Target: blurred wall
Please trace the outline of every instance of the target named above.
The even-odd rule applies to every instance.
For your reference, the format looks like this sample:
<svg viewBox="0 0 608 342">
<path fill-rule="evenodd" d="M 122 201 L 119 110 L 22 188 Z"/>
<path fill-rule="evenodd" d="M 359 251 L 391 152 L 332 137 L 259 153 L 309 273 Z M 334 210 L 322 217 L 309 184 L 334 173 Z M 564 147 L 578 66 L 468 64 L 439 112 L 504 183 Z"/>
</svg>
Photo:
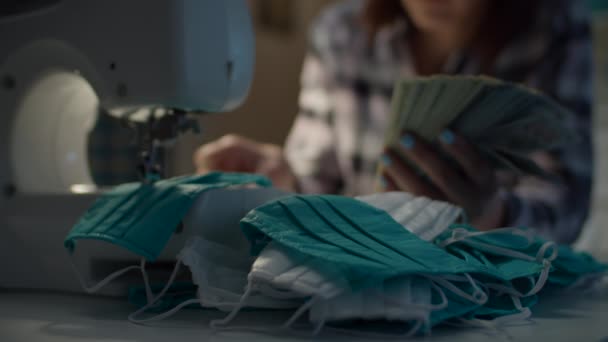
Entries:
<svg viewBox="0 0 608 342">
<path fill-rule="evenodd" d="M 323 7 L 336 0 L 250 0 L 251 10 L 255 25 L 256 37 L 256 63 L 254 80 L 247 100 L 239 109 L 230 113 L 212 114 L 200 118 L 202 133 L 198 135 L 189 135 L 180 140 L 171 153 L 175 164 L 173 173 L 178 174 L 193 172 L 191 157 L 196 147 L 205 142 L 213 140 L 227 133 L 237 133 L 261 141 L 282 144 L 287 134 L 297 110 L 297 98 L 299 90 L 299 76 L 303 57 L 306 49 L 308 28 L 311 22 Z"/>
</svg>

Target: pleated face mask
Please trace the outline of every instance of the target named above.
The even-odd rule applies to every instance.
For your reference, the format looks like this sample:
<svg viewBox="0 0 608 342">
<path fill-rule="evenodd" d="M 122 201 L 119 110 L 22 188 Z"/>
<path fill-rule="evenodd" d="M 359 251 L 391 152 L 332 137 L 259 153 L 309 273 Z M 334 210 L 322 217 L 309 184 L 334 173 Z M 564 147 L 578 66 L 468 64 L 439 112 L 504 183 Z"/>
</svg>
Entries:
<svg viewBox="0 0 608 342">
<path fill-rule="evenodd" d="M 241 174 L 212 173 L 204 176 L 190 176 L 163 180 L 150 184 L 135 183 L 122 185 L 107 193 L 103 194 L 83 216 L 63 241 L 70 255 L 69 259 L 85 291 L 92 293 L 97 291 L 111 281 L 131 270 L 139 270 L 142 274 L 149 303 L 152 297 L 145 271 L 145 261 L 154 261 L 165 247 L 172 234 L 189 211 L 195 200 L 206 191 L 213 189 L 236 187 L 252 184 L 264 187 L 270 185 L 270 181 L 260 176 Z M 140 265 L 134 265 L 113 273 L 94 286 L 89 286 L 78 271 L 72 258 L 77 241 L 86 239 L 104 241 L 129 250 L 142 258 Z"/>
<path fill-rule="evenodd" d="M 353 290 L 362 287 L 369 283 L 381 282 L 385 278 L 407 274 L 436 274 L 478 272 L 485 272 L 483 268 L 474 267 L 453 256 L 429 242 L 422 240 L 405 229 L 384 211 L 375 208 L 355 199 L 338 196 L 291 196 L 257 208 L 248 214 L 241 222 L 241 226 L 246 236 L 252 244 L 252 252 L 256 256 L 270 240 L 301 253 L 341 266 L 345 270 L 345 276 Z"/>
<path fill-rule="evenodd" d="M 283 297 L 310 298 L 296 313 L 290 321 L 312 307 L 316 307 L 314 316 L 321 320 L 342 318 L 345 311 L 328 310 L 322 309 L 340 302 L 339 295 L 358 296 L 362 291 L 375 288 L 385 292 L 388 283 L 393 295 L 408 286 L 390 280 L 410 275 L 423 277 L 469 301 L 468 311 L 477 307 L 487 300 L 484 292 L 472 281 L 467 281 L 466 272 L 486 272 L 484 265 L 471 265 L 411 233 L 384 211 L 375 208 L 355 199 L 337 196 L 292 196 L 271 202 L 252 211 L 241 221 L 243 231 L 251 243 L 253 254 L 258 256 L 249 276 L 248 295 L 256 291 L 265 291 L 269 296 L 273 293 Z M 444 274 L 452 274 L 459 280 L 465 279 L 470 286 L 458 286 L 440 277 Z M 376 311 L 375 316 L 392 317 L 396 314 L 385 307 Z M 442 303 L 440 298 L 425 305 L 427 311 Z M 215 322 L 216 326 L 228 323 L 234 316 L 236 310 L 224 320 Z M 359 308 L 350 311 L 353 318 L 360 314 L 365 315 Z M 452 317 L 458 313 L 450 313 L 446 311 L 442 317 Z M 399 304 L 399 297 L 390 299 Z M 246 306 L 247 295 L 242 300 Z"/>
<path fill-rule="evenodd" d="M 374 207 L 385 211 L 396 221 L 400 223 L 403 227 L 416 235 L 420 238 L 427 241 L 432 241 L 446 230 L 462 216 L 462 209 L 446 202 L 432 200 L 425 197 L 417 197 L 404 192 L 388 192 L 359 197 L 357 199 Z"/>
<path fill-rule="evenodd" d="M 272 188 L 235 187 L 228 189 L 212 189 L 199 196 L 183 220 L 185 233 L 189 237 L 185 245 L 178 254 L 174 274 L 182 263 L 189 269 L 195 286 L 196 297 L 181 302 L 166 312 L 144 318 L 139 318 L 145 311 L 156 310 L 163 300 L 163 295 L 172 285 L 174 277 L 169 280 L 162 291 L 150 302 L 128 317 L 131 322 L 140 323 L 165 319 L 185 306 L 198 304 L 203 307 L 229 311 L 239 305 L 241 297 L 246 289 L 248 274 L 255 259 L 250 253 L 249 243 L 242 233 L 239 224 L 240 219 L 250 210 L 270 200 L 290 195 L 279 190 Z M 300 301 L 276 299 L 258 294 L 253 294 L 249 299 L 247 306 L 251 308 L 280 309 L 299 307 Z M 168 308 L 161 305 L 162 310 Z"/>
<path fill-rule="evenodd" d="M 195 199 L 202 193 L 210 189 L 223 188 L 247 184 L 256 184 L 260 186 L 270 186 L 269 180 L 259 176 L 243 174 L 212 173 L 204 176 L 189 176 L 163 180 L 153 183 L 133 183 L 120 186 L 102 195 L 82 217 L 65 239 L 64 244 L 68 251 L 72 254 L 78 240 L 87 239 L 102 240 L 122 247 L 151 261 L 157 258 L 178 225 L 189 210 Z"/>
</svg>

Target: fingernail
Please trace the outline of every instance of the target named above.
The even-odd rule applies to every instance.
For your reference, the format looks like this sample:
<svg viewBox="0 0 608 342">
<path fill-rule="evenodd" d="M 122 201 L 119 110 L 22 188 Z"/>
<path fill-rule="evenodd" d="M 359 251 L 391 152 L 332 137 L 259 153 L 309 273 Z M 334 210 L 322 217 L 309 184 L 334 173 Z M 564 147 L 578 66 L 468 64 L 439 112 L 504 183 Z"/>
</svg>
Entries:
<svg viewBox="0 0 608 342">
<path fill-rule="evenodd" d="M 381 160 L 381 164 L 382 162 L 383 166 L 387 167 L 391 166 L 392 162 L 391 158 L 388 155 L 384 154 L 386 155 L 382 155 Z"/>
<path fill-rule="evenodd" d="M 455 140 L 455 136 L 453 132 L 451 130 L 447 129 L 440 134 L 440 137 L 439 137 L 442 142 L 448 145 L 449 145 L 453 144 Z"/>
<path fill-rule="evenodd" d="M 411 149 L 413 148 L 415 144 L 415 140 L 413 136 L 409 134 L 405 134 L 401 139 L 401 145 L 406 149 Z"/>
</svg>

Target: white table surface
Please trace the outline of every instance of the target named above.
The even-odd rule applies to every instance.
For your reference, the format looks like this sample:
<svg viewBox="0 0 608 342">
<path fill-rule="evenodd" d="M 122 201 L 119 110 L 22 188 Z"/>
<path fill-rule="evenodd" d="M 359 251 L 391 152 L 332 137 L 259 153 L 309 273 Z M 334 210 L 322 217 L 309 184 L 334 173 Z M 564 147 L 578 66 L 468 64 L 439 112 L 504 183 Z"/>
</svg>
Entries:
<svg viewBox="0 0 608 342">
<path fill-rule="evenodd" d="M 222 313 L 209 310 L 185 310 L 164 321 L 152 323 L 145 326 L 129 323 L 125 318 L 134 308 L 123 300 L 90 296 L 26 291 L 0 290 L 0 342 L 25 341 L 62 341 L 115 342 L 122 341 L 267 341 L 306 340 L 310 338 L 281 336 L 243 332 L 215 332 L 208 328 L 209 319 L 224 317 Z M 546 298 L 533 308 L 534 315 L 531 322 L 505 328 L 500 332 L 491 332 L 479 329 L 443 328 L 434 330 L 431 338 L 419 338 L 419 340 L 444 341 L 465 341 L 469 342 L 493 340 L 530 341 L 589 341 L 608 342 L 608 295 L 604 294 L 592 297 L 568 296 Z M 272 322 L 278 324 L 288 317 L 290 313 L 262 312 L 242 312 L 235 324 L 254 324 L 269 326 Z M 348 341 L 365 340 L 348 335 L 338 335 L 325 332 L 314 340 Z"/>
</svg>

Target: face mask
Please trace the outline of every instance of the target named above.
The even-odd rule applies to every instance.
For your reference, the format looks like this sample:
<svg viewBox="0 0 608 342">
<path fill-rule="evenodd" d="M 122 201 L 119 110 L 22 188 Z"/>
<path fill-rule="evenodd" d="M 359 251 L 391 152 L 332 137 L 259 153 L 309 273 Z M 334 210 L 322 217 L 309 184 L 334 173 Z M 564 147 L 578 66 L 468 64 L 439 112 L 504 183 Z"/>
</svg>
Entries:
<svg viewBox="0 0 608 342">
<path fill-rule="evenodd" d="M 497 282 L 495 278 L 484 281 L 484 285 L 490 294 L 488 303 L 472 312 L 469 318 L 461 321 L 467 325 L 487 327 L 494 323 L 503 323 L 530 316 L 529 307 L 536 303 L 538 293 L 548 284 L 569 284 L 585 275 L 593 277 L 607 269 L 587 255 L 576 253 L 569 247 L 556 245 L 552 242 L 544 240 L 534 235 L 532 230 L 524 228 L 506 228 L 485 232 L 478 231 L 471 227 L 462 225 L 455 225 L 436 241 L 441 246 L 451 253 L 461 257 L 471 264 L 483 264 L 501 274 L 500 278 L 507 281 Z M 566 278 L 566 283 L 559 283 Z M 484 321 L 477 318 L 483 317 Z"/>
<path fill-rule="evenodd" d="M 445 309 L 448 303 L 444 290 L 427 278 L 416 276 L 402 276 L 385 280 L 381 285 L 353 292 L 346 291 L 331 299 L 318 301 L 311 306 L 309 320 L 314 323 L 327 322 L 337 322 L 361 319 L 368 320 L 378 320 L 399 321 L 403 325 L 407 326 L 408 330 L 402 335 L 409 336 L 429 329 L 431 321 L 430 316 L 433 311 Z M 440 298 L 439 302 L 434 303 L 433 297 L 435 290 L 435 296 Z"/>
<path fill-rule="evenodd" d="M 234 189 L 218 189 L 210 190 L 198 198 L 184 220 L 185 231 L 191 236 L 178 255 L 178 262 L 187 266 L 191 272 L 193 281 L 197 287 L 197 298 L 186 303 L 198 303 L 201 307 L 214 308 L 224 311 L 229 311 L 239 305 L 241 297 L 246 289 L 248 274 L 255 259 L 249 253 L 248 243 L 241 233 L 239 221 L 248 211 L 270 200 L 289 195 L 279 190 L 271 189 L 232 188 Z M 247 307 L 252 308 L 278 309 L 293 308 L 301 305 L 301 301 L 275 299 L 255 293 L 249 296 Z M 156 302 L 154 306 L 148 305 L 130 316 L 130 320 L 135 323 L 140 323 L 164 319 L 175 313 L 186 304 L 182 304 L 162 314 L 142 319 L 137 316 L 150 309 L 155 309 Z M 168 283 L 166 289 L 172 284 Z"/>
<path fill-rule="evenodd" d="M 194 283 L 198 286 L 198 298 L 201 306 L 215 308 L 225 311 L 230 311 L 237 306 L 246 289 L 249 272 L 252 266 L 254 258 L 241 251 L 236 251 L 217 243 L 203 239 L 197 236 L 190 241 L 180 253 L 179 258 L 191 271 Z M 256 294 L 251 294 L 247 302 L 247 307 L 256 308 L 270 308 L 281 309 L 298 307 L 302 303 L 295 301 L 283 300 Z"/>
<path fill-rule="evenodd" d="M 430 311 L 444 309 L 448 304 L 442 289 L 427 278 L 412 276 L 398 277 L 384 281 L 379 287 L 366 288 L 359 291 L 350 290 L 348 282 L 342 275 L 341 271 L 313 257 L 290 250 L 274 242 L 270 242 L 257 258 L 249 275 L 248 296 L 241 299 L 244 306 L 249 306 L 253 295 L 261 295 L 279 300 L 300 299 L 300 307 L 278 330 L 290 329 L 297 319 L 309 309 L 309 320 L 313 325 L 313 335 L 319 332 L 327 322 L 334 322 L 352 319 L 381 319 L 398 320 L 411 323 L 411 327 L 407 333 L 400 336 L 410 336 L 415 333 L 426 330 L 429 324 Z M 238 314 L 237 309 L 224 319 L 211 322 L 213 328 L 223 328 Z M 363 336 L 375 336 L 367 330 L 358 332 Z M 328 330 L 340 331 L 338 327 L 330 326 Z M 434 295 L 431 289 L 435 289 Z"/>
<path fill-rule="evenodd" d="M 243 231 L 251 243 L 254 256 L 260 254 L 250 274 L 247 296 L 260 288 L 260 282 L 284 295 L 310 297 L 307 303 L 298 309 L 292 318 L 296 317 L 317 304 L 334 298 L 344 291 L 355 293 L 384 285 L 386 280 L 410 275 L 427 276 L 433 282 L 472 302 L 475 308 L 487 299 L 482 289 L 473 282 L 471 287 L 463 290 L 449 280 L 441 277 L 445 274 L 459 274 L 468 282 L 473 280 L 462 275 L 468 272 L 484 271 L 484 267 L 473 267 L 445 252 L 433 244 L 420 239 L 405 229 L 385 212 L 355 199 L 337 196 L 292 196 L 272 202 L 251 211 L 241 222 Z M 238 310 L 234 310 L 225 320 L 214 322 L 215 327 L 225 324 L 231 320 Z M 272 258 L 262 258 L 267 251 L 274 253 Z M 255 266 L 260 260 L 260 267 Z"/>
<path fill-rule="evenodd" d="M 567 246 L 559 246 L 558 252 L 558 256 L 553 262 L 554 271 L 550 274 L 548 282 L 554 287 L 569 288 L 576 288 L 580 285 L 591 284 L 601 281 L 601 278 L 606 276 L 608 269 L 608 265 L 599 262 L 589 254 L 582 252 L 577 252 Z"/>
<path fill-rule="evenodd" d="M 487 232 L 481 232 L 467 226 L 456 225 L 440 239 L 439 245 L 444 247 L 464 245 L 478 254 L 483 256 L 486 264 L 494 264 L 508 280 L 529 276 L 528 268 L 532 262 L 542 266 L 542 271 L 538 280 L 527 294 L 529 295 L 537 293 L 546 282 L 555 286 L 565 287 L 573 284 L 582 278 L 595 277 L 607 270 L 607 266 L 597 262 L 593 257 L 584 253 L 578 253 L 568 246 L 558 246 L 554 243 L 535 236 L 533 230 L 524 228 L 505 228 Z"/>
<path fill-rule="evenodd" d="M 257 255 L 270 240 L 301 253 L 343 267 L 346 277 L 354 289 L 382 279 L 408 274 L 454 274 L 480 271 L 444 251 L 433 244 L 422 240 L 402 227 L 385 212 L 351 198 L 336 196 L 291 196 L 259 207 L 249 213 L 240 223 L 245 235 L 252 244 L 252 254 Z M 375 279 L 368 276 L 374 274 Z"/>
<path fill-rule="evenodd" d="M 260 186 L 270 186 L 270 181 L 260 176 L 241 174 L 212 173 L 204 176 L 197 176 L 181 177 L 159 181 L 151 184 L 143 183 L 135 183 L 122 185 L 109 192 L 102 195 L 82 217 L 64 240 L 64 244 L 70 253 L 74 251 L 77 240 L 88 239 L 102 240 L 122 247 L 145 258 L 149 261 L 153 261 L 158 257 L 176 228 L 187 213 L 195 200 L 201 193 L 214 188 L 222 188 L 247 184 L 256 184 Z"/>
<path fill-rule="evenodd" d="M 449 226 L 462 216 L 462 209 L 446 202 L 436 201 L 423 197 L 416 197 L 410 194 L 402 192 L 388 192 L 359 197 L 357 199 L 379 209 L 386 211 L 395 221 L 399 222 L 402 226 L 422 239 L 430 242 L 450 227 Z"/>
<path fill-rule="evenodd" d="M 71 257 L 69 259 L 84 290 L 89 293 L 94 293 L 110 282 L 128 272 L 136 270 L 142 273 L 148 306 L 158 301 L 162 296 L 154 296 L 151 289 L 145 269 L 146 259 L 152 261 L 156 259 L 166 244 L 179 222 L 183 220 L 198 196 L 208 190 L 253 184 L 260 186 L 269 186 L 270 182 L 265 178 L 253 175 L 213 173 L 203 176 L 181 177 L 159 181 L 152 184 L 126 184 L 102 195 L 80 220 L 65 239 L 64 244 L 71 255 L 74 251 L 77 240 L 86 239 L 102 240 L 125 248 L 142 257 L 140 264 L 131 266 L 113 273 L 94 286 L 89 286 L 78 271 Z M 166 293 L 169 288 L 167 286 L 162 293 Z M 180 267 L 178 262 L 174 272 Z"/>
</svg>

